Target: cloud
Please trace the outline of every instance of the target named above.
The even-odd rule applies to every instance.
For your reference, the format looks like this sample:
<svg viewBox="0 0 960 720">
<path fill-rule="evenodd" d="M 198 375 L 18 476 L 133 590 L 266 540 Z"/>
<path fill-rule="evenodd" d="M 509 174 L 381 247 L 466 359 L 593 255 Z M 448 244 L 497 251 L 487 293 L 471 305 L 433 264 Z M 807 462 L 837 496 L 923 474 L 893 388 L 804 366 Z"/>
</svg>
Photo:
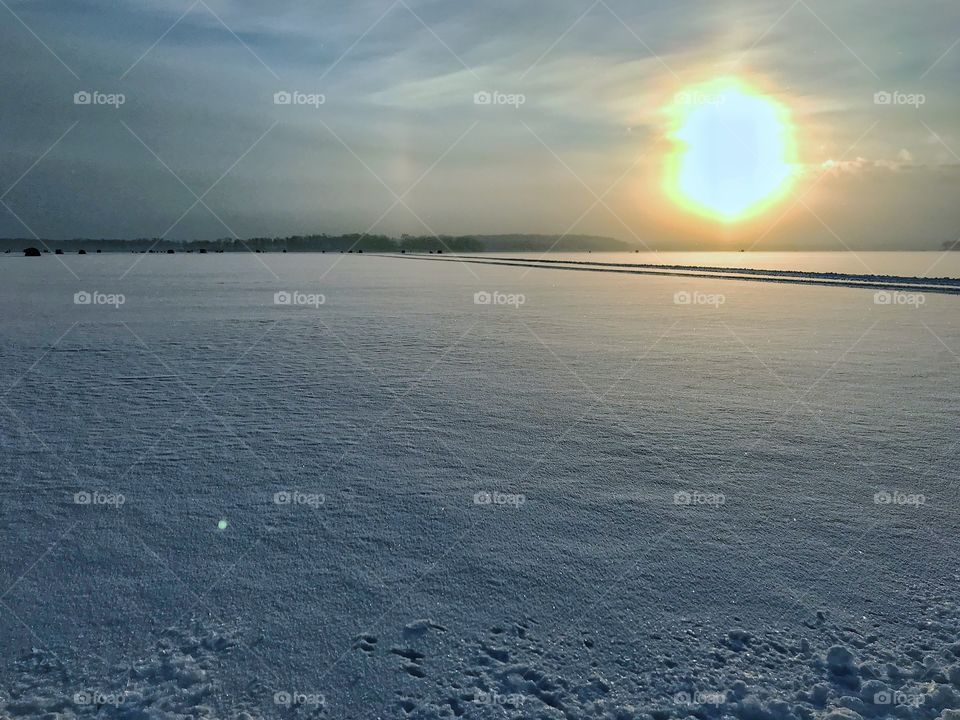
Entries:
<svg viewBox="0 0 960 720">
<path fill-rule="evenodd" d="M 811 177 L 826 169 L 836 197 L 815 193 L 809 201 L 839 226 L 863 229 L 851 243 L 925 245 L 953 221 L 960 101 L 951 84 L 960 66 L 960 49 L 950 53 L 953 8 L 921 8 L 878 15 L 866 1 L 785 9 L 764 0 L 725 4 L 608 1 L 589 9 L 575 0 L 494 1 L 480 5 L 443 0 L 367 0 L 345 3 L 281 0 L 268 6 L 249 0 L 207 0 L 194 6 L 153 1 L 62 0 L 43 4 L 16 2 L 10 6 L 79 77 L 79 81 L 19 23 L 4 23 L 0 30 L 8 61 L 0 69 L 0 79 L 15 102 L 0 118 L 6 163 L 0 166 L 2 193 L 75 121 L 77 125 L 4 199 L 38 233 L 52 237 L 151 235 L 166 231 L 194 198 L 123 126 L 121 119 L 198 194 L 228 171 L 207 199 L 230 227 L 241 235 L 364 230 L 393 202 L 388 186 L 400 193 L 436 163 L 407 201 L 436 232 L 564 232 L 614 182 L 618 186 L 579 222 L 575 230 L 693 247 L 711 238 L 693 226 L 668 232 L 654 216 L 667 210 L 659 191 L 664 132 L 662 107 L 679 89 L 720 74 L 739 73 L 791 108 L 799 130 L 801 160 Z M 203 210 L 186 215 L 170 232 L 175 238 L 223 235 L 227 231 Z M 78 89 L 125 92 L 129 101 L 119 110 L 76 107 L 71 98 Z M 323 93 L 328 101 L 319 109 L 273 105 L 277 90 Z M 423 224 L 401 208 L 385 216 L 375 231 L 424 233 Z M 522 107 L 476 106 L 472 96 L 481 90 L 524 94 Z M 882 89 L 925 94 L 922 107 L 876 105 L 874 95 Z M 870 193 L 878 193 L 893 211 L 913 219 L 911 229 L 880 223 Z M 25 230 L 11 215 L 0 211 L 0 235 L 23 235 Z M 786 222 L 769 240 L 791 245 L 796 241 Z M 251 151 L 253 141 L 276 122 L 274 129 Z M 862 22 L 867 12 L 890 22 Z"/>
</svg>

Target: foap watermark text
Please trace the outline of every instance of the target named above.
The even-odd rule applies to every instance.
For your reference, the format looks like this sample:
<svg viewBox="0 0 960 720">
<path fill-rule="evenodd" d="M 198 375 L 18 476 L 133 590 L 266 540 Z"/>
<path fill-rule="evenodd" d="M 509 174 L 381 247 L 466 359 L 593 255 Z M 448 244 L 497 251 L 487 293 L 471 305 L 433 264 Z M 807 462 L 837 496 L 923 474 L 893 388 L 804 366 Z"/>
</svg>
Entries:
<svg viewBox="0 0 960 720">
<path fill-rule="evenodd" d="M 726 102 L 726 96 L 722 93 L 687 92 L 678 92 L 674 97 L 674 102 L 678 105 L 720 105 Z"/>
<path fill-rule="evenodd" d="M 906 93 L 898 91 L 879 91 L 874 94 L 874 103 L 877 105 L 903 105 L 912 106 L 918 108 L 926 103 L 926 96 L 921 93 Z"/>
<path fill-rule="evenodd" d="M 286 708 L 299 707 L 316 707 L 325 705 L 325 696 L 321 693 L 311 693 L 295 691 L 279 691 L 274 693 L 273 698 L 275 704 Z"/>
<path fill-rule="evenodd" d="M 480 291 L 473 294 L 474 305 L 500 305 L 511 306 L 517 308 L 526 303 L 526 297 L 522 294 L 509 294 L 496 291 L 491 292 L 485 291 Z"/>
<path fill-rule="evenodd" d="M 679 291 L 674 294 L 673 299 L 675 305 L 702 305 L 717 308 L 721 305 L 725 304 L 726 300 L 725 296 L 721 294 L 710 294 L 697 291 Z"/>
<path fill-rule="evenodd" d="M 283 505 L 306 506 L 316 508 L 325 504 L 325 495 L 321 493 L 306 493 L 295 490 L 286 490 L 275 493 L 273 497 L 273 502 L 278 505 Z"/>
<path fill-rule="evenodd" d="M 884 305 L 905 306 L 918 308 L 926 303 L 926 297 L 921 293 L 916 293 L 900 291 L 891 291 L 881 290 L 874 293 L 874 304 L 879 305 Z"/>
<path fill-rule="evenodd" d="M 110 106 L 117 109 L 126 102 L 126 96 L 122 93 L 105 93 L 97 90 L 91 91 L 84 90 L 74 93 L 73 99 L 74 105 Z"/>
<path fill-rule="evenodd" d="M 309 106 L 317 108 L 326 103 L 326 98 L 324 94 L 318 93 L 306 93 L 298 91 L 279 91 L 274 93 L 273 100 L 275 105 Z"/>
<path fill-rule="evenodd" d="M 109 705 L 114 707 L 118 707 L 127 700 L 125 692 L 104 692 L 96 690 L 84 690 L 75 693 L 73 696 L 74 703 L 79 706 L 86 706 L 91 705 L 99 707 Z"/>
<path fill-rule="evenodd" d="M 125 295 L 118 293 L 105 293 L 97 291 L 79 291 L 73 295 L 73 304 L 80 305 L 100 305 L 111 306 L 117 309 L 126 302 Z"/>
<path fill-rule="evenodd" d="M 496 491 L 481 491 L 474 494 L 473 499 L 475 505 L 488 506 L 511 506 L 517 509 L 527 501 L 524 494 L 513 494 Z"/>
<path fill-rule="evenodd" d="M 928 499 L 923 494 L 915 493 L 906 493 L 896 490 L 889 491 L 883 490 L 874 494 L 874 503 L 878 505 L 889 505 L 918 507 L 924 505 Z"/>
<path fill-rule="evenodd" d="M 474 703 L 482 705 L 498 705 L 519 707 L 525 702 L 526 698 L 522 693 L 513 693 L 503 694 L 491 691 L 476 690 L 473 699 Z"/>
<path fill-rule="evenodd" d="M 474 105 L 503 105 L 518 108 L 526 102 L 525 95 L 517 93 L 505 93 L 498 91 L 480 91 L 474 94 Z"/>
<path fill-rule="evenodd" d="M 126 500 L 125 496 L 120 493 L 114 493 L 95 491 L 81 491 L 73 494 L 73 500 L 74 504 L 81 505 L 104 506 L 117 508 L 121 507 L 125 504 Z"/>
<path fill-rule="evenodd" d="M 726 500 L 725 495 L 721 493 L 708 493 L 695 490 L 690 491 L 679 491 L 673 495 L 674 504 L 687 506 L 694 505 L 704 505 L 716 507 L 725 504 Z"/>
<path fill-rule="evenodd" d="M 680 692 L 674 695 L 674 702 L 681 705 L 720 705 L 726 703 L 728 698 L 728 693 L 721 691 L 698 691 L 691 692 Z"/>
<path fill-rule="evenodd" d="M 307 293 L 296 291 L 279 291 L 274 294 L 274 304 L 285 306 L 308 306 L 316 308 L 326 303 L 326 299 L 325 295 L 317 293 Z"/>
</svg>

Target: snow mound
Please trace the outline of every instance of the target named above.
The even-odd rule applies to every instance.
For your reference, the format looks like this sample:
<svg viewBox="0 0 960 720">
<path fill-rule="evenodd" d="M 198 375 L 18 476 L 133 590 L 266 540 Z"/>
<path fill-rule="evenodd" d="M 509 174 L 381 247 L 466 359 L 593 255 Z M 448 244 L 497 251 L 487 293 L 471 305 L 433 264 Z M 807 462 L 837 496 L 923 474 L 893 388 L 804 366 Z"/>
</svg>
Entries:
<svg viewBox="0 0 960 720">
<path fill-rule="evenodd" d="M 884 718 L 907 720 L 960 720 L 960 616 L 956 602 L 941 596 L 928 603 L 933 619 L 918 622 L 915 641 L 903 645 L 884 640 L 873 625 L 862 627 L 832 622 L 824 611 L 797 629 L 717 630 L 692 621 L 688 630 L 653 633 L 647 646 L 638 640 L 593 638 L 575 630 L 551 635 L 542 632 L 535 618 L 522 618 L 459 638 L 427 632 L 429 621 L 418 621 L 398 630 L 398 644 L 372 644 L 360 654 L 368 663 L 382 660 L 405 678 L 397 695 L 396 716 L 412 720 L 463 718 L 654 720 L 695 717 L 703 720 L 868 720 Z"/>
<path fill-rule="evenodd" d="M 70 720 L 74 718 L 105 717 L 133 720 L 198 720 L 202 718 L 235 718 L 239 720 L 255 720 L 260 716 L 250 711 L 257 698 L 234 705 L 225 702 L 226 694 L 217 678 L 221 675 L 221 663 L 238 645 L 237 633 L 209 629 L 198 622 L 185 629 L 166 629 L 150 654 L 124 667 L 113 668 L 108 677 L 80 676 L 74 669 L 75 665 L 65 663 L 50 651 L 33 650 L 15 663 L 17 680 L 0 698 L 0 719 L 27 718 L 44 718 Z"/>
</svg>

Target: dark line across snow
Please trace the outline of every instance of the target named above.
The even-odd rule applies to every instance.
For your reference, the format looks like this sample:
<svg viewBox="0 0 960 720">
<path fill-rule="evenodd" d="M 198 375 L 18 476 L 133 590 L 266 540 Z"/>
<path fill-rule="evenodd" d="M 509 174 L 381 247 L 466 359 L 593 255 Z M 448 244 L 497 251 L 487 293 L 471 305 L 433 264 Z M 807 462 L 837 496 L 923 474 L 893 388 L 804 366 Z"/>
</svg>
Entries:
<svg viewBox="0 0 960 720">
<path fill-rule="evenodd" d="M 377 257 L 448 262 L 460 262 L 518 267 L 643 275 L 721 279 L 848 287 L 856 288 L 931 292 L 946 294 L 960 294 L 960 278 L 929 278 L 883 275 L 864 275 L 784 270 L 767 270 L 751 268 L 727 268 L 704 266 L 663 265 L 532 259 L 492 256 L 488 258 L 454 255 L 435 256 L 419 254 L 391 254 L 370 253 Z"/>
</svg>

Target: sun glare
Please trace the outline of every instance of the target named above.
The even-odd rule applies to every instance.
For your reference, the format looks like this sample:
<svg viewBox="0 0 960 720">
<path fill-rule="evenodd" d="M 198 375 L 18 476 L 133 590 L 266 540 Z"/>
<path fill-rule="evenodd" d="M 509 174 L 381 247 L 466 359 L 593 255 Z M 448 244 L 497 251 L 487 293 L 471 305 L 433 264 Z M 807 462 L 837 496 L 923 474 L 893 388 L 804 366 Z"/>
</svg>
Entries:
<svg viewBox="0 0 960 720">
<path fill-rule="evenodd" d="M 756 92 L 737 79 L 724 78 L 677 93 L 670 109 L 669 137 L 674 146 L 668 156 L 666 178 L 666 192 L 679 206 L 691 212 L 724 222 L 734 222 L 757 215 L 782 198 L 789 189 L 794 176 L 795 150 L 794 131 L 788 110 L 781 104 Z"/>
</svg>

